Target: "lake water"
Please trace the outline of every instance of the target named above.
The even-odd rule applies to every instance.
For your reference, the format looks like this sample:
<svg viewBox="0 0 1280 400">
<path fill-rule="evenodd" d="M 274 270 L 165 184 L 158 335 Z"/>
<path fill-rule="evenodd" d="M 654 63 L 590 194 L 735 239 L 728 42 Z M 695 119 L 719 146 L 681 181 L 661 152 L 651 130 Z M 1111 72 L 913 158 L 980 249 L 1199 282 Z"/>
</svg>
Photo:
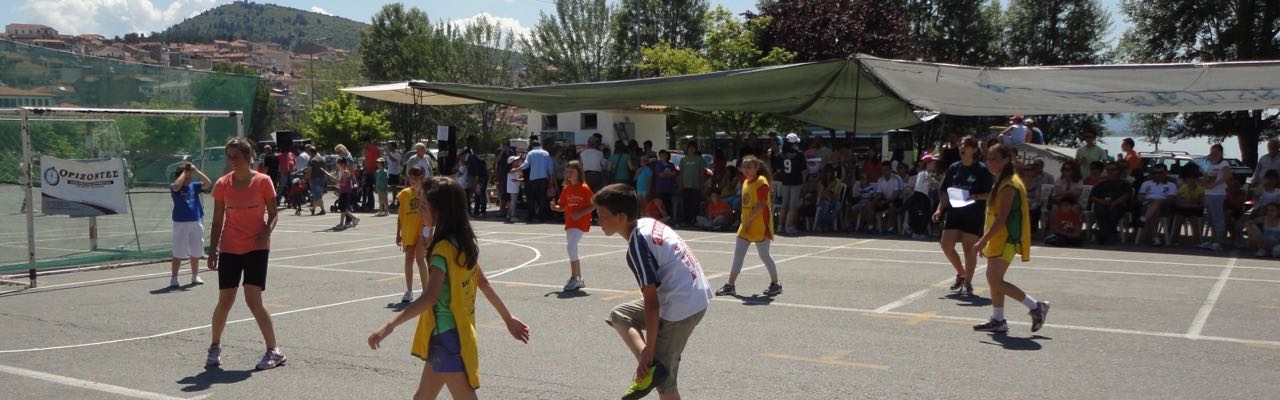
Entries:
<svg viewBox="0 0 1280 400">
<path fill-rule="evenodd" d="M 1134 137 L 1136 151 L 1140 152 L 1157 151 L 1185 151 L 1193 155 L 1207 155 L 1213 143 L 1207 138 L 1192 138 L 1174 142 L 1162 141 L 1158 146 L 1138 137 Z M 1125 136 L 1106 136 L 1099 141 L 1098 145 L 1107 150 L 1109 155 L 1113 156 L 1121 151 L 1121 143 Z M 1240 159 L 1240 150 L 1237 138 L 1229 138 L 1223 142 L 1224 157 Z M 1258 143 L 1258 155 L 1266 153 L 1265 142 Z"/>
</svg>

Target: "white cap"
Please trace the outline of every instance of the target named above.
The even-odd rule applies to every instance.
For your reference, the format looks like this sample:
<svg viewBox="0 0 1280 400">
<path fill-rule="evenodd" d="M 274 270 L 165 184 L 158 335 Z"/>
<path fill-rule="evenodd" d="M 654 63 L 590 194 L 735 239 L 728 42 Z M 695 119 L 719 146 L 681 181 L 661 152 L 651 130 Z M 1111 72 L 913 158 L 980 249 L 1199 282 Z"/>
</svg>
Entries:
<svg viewBox="0 0 1280 400">
<path fill-rule="evenodd" d="M 518 160 L 519 160 L 519 157 L 517 156 L 510 156 L 507 161 L 508 164 L 513 163 Z"/>
<path fill-rule="evenodd" d="M 789 133 L 785 138 L 786 142 L 791 143 L 798 143 L 800 142 L 800 138 L 797 134 L 793 133 Z"/>
</svg>

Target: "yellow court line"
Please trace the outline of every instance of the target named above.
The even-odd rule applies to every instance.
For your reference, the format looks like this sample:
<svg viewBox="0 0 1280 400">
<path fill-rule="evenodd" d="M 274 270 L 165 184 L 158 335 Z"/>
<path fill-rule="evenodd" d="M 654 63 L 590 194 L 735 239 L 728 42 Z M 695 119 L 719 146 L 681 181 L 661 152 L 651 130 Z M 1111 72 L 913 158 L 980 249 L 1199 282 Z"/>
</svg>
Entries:
<svg viewBox="0 0 1280 400">
<path fill-rule="evenodd" d="M 808 362 L 829 365 L 842 366 L 880 370 L 887 370 L 891 368 L 887 365 L 863 363 L 844 361 L 835 359 L 819 358 L 810 358 L 783 354 L 771 353 L 761 353 L 762 356 L 787 360 Z"/>
<path fill-rule="evenodd" d="M 917 325 L 921 323 L 929 320 L 936 316 L 937 312 L 933 310 L 923 312 L 914 317 L 909 318 L 905 322 L 906 325 Z"/>
<path fill-rule="evenodd" d="M 919 315 L 915 316 L 901 315 L 874 313 L 863 313 L 862 316 L 886 319 L 902 320 L 907 323 L 916 318 L 919 318 Z M 958 325 L 963 325 L 967 326 L 972 325 L 972 322 L 948 319 L 949 318 L 933 318 L 937 314 L 932 314 L 929 319 L 920 321 L 923 322 L 933 322 Z"/>
</svg>

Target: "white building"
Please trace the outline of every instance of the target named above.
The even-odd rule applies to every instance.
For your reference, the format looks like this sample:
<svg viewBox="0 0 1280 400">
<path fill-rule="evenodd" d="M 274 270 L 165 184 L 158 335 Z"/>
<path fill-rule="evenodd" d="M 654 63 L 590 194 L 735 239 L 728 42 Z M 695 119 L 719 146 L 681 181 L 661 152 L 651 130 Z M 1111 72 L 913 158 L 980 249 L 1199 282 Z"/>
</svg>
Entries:
<svg viewBox="0 0 1280 400">
<path fill-rule="evenodd" d="M 665 148 L 667 141 L 667 114 L 660 108 L 642 107 L 641 109 L 623 110 L 589 110 L 551 114 L 546 114 L 535 111 L 527 111 L 528 130 L 542 138 L 552 137 L 556 143 L 571 142 L 576 145 L 585 145 L 589 137 L 599 132 L 603 137 L 605 145 L 612 146 L 616 140 L 635 140 L 641 143 L 647 140 L 652 141 L 655 149 Z"/>
</svg>

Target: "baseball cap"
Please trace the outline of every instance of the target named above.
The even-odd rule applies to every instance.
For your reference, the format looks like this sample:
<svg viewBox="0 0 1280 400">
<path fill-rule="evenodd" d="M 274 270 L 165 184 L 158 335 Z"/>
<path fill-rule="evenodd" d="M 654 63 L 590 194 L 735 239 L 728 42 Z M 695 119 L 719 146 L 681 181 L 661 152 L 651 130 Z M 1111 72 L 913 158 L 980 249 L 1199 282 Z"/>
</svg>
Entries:
<svg viewBox="0 0 1280 400">
<path fill-rule="evenodd" d="M 924 154 L 921 159 L 923 161 L 935 161 L 939 159 L 936 155 L 929 153 Z"/>
<path fill-rule="evenodd" d="M 1022 115 L 1015 115 L 1010 118 L 1010 120 L 1013 122 L 1018 123 L 1022 122 L 1024 118 L 1023 117 Z"/>
<path fill-rule="evenodd" d="M 791 143 L 798 143 L 800 142 L 800 138 L 797 134 L 793 133 L 791 133 L 786 136 L 786 142 Z"/>
</svg>

